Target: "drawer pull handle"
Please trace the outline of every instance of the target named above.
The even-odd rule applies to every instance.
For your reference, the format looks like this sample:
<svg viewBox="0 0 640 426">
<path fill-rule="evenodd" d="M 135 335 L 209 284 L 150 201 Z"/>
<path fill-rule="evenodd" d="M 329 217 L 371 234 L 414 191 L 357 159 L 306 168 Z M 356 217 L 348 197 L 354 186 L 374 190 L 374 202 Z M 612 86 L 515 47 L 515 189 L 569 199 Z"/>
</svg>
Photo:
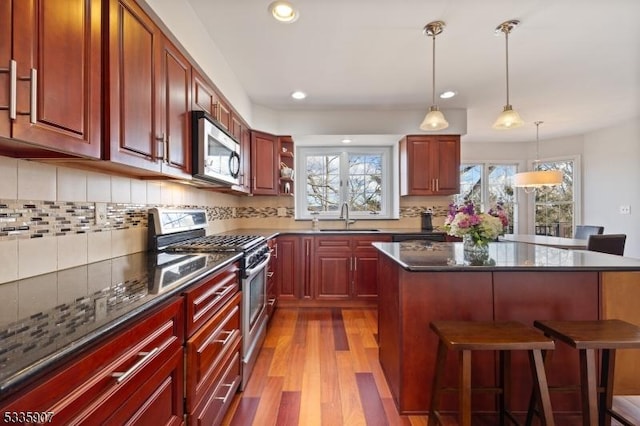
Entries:
<svg viewBox="0 0 640 426">
<path fill-rule="evenodd" d="M 226 286 L 215 292 L 214 294 L 216 298 L 220 298 L 227 293 L 234 286 L 230 285 L 232 286 Z"/>
<path fill-rule="evenodd" d="M 158 346 L 152 350 L 148 352 L 141 352 L 137 355 L 143 357 L 135 363 L 131 368 L 124 372 L 115 372 L 111 374 L 111 376 L 117 378 L 116 383 L 120 384 L 144 365 L 150 357 L 154 356 L 159 350 Z"/>
<path fill-rule="evenodd" d="M 275 272 L 268 272 L 267 274 L 268 278 L 269 278 L 273 277 L 274 273 Z"/>
<path fill-rule="evenodd" d="M 214 343 L 221 343 L 224 347 L 229 342 L 234 335 L 234 331 L 236 330 L 232 330 L 228 331 L 226 330 L 224 331 L 223 331 L 219 334 L 223 334 L 223 333 L 227 335 L 227 337 L 223 340 L 218 339 L 214 340 Z"/>
<path fill-rule="evenodd" d="M 231 384 L 221 384 L 219 388 L 226 387 L 230 389 L 226 392 L 224 397 L 215 397 L 214 399 L 223 401 L 223 405 L 227 400 L 230 394 L 230 391 L 233 385 L 233 383 L 229 383 Z"/>
</svg>

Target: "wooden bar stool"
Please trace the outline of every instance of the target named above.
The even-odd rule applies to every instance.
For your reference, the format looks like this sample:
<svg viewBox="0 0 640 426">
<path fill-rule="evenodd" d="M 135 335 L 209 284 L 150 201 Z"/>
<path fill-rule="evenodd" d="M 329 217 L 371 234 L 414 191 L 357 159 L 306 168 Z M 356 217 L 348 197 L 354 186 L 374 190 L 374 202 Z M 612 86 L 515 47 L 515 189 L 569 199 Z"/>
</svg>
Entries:
<svg viewBox="0 0 640 426">
<path fill-rule="evenodd" d="M 500 424 L 504 426 L 506 418 L 517 423 L 510 411 L 510 370 L 511 350 L 528 350 L 537 400 L 542 404 L 543 416 L 542 420 L 544 425 L 552 426 L 554 424 L 542 355 L 542 351 L 554 349 L 554 342 L 533 328 L 515 321 L 434 321 L 429 325 L 439 338 L 428 426 L 434 426 L 441 423 L 439 408 L 441 394 L 445 390 L 442 386 L 446 359 L 448 350 L 458 351 L 459 357 L 459 417 L 461 426 L 471 426 L 471 352 L 475 350 L 499 351 L 500 365 L 499 388 L 474 388 L 474 390 L 483 390 L 498 393 Z"/>
<path fill-rule="evenodd" d="M 581 392 L 583 425 L 610 425 L 612 417 L 623 424 L 629 426 L 634 426 L 612 409 L 613 393 L 613 381 L 616 349 L 631 348 L 640 348 L 640 327 L 620 320 L 610 320 L 576 321 L 535 321 L 534 326 L 543 331 L 547 336 L 565 343 L 579 351 L 580 362 Z M 600 383 L 598 387 L 597 380 L 596 350 L 602 350 L 600 372 Z"/>
</svg>

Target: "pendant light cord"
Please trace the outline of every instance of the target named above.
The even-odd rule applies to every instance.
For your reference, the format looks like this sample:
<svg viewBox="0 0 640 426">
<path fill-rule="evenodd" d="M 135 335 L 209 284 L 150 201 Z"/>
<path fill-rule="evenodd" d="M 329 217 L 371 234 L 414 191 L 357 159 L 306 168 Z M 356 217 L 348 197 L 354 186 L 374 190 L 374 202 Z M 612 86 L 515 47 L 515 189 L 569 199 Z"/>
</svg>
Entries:
<svg viewBox="0 0 640 426">
<path fill-rule="evenodd" d="M 435 34 L 431 37 L 433 37 L 432 58 L 433 58 L 432 63 L 432 105 L 435 106 L 436 104 L 435 100 L 436 96 L 435 95 L 435 73 L 436 67 L 435 63 L 436 59 L 435 53 L 436 45 L 435 47 L 436 40 L 436 36 Z"/>
<path fill-rule="evenodd" d="M 509 50 L 508 46 L 509 32 L 510 32 L 509 28 L 504 28 L 503 31 L 505 32 L 505 36 L 506 58 L 506 105 L 510 105 L 509 98 Z"/>
</svg>

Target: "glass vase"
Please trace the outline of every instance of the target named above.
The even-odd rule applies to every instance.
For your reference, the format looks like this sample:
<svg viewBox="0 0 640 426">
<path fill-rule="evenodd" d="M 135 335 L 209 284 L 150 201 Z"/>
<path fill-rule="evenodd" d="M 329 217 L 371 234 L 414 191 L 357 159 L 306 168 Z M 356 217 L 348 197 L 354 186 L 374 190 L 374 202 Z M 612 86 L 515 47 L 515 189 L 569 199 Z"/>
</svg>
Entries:
<svg viewBox="0 0 640 426">
<path fill-rule="evenodd" d="M 474 241 L 472 237 L 468 235 L 464 235 L 463 237 L 464 259 L 469 265 L 476 266 L 490 265 L 492 263 L 490 257 L 489 258 L 488 242 L 480 242 Z"/>
</svg>

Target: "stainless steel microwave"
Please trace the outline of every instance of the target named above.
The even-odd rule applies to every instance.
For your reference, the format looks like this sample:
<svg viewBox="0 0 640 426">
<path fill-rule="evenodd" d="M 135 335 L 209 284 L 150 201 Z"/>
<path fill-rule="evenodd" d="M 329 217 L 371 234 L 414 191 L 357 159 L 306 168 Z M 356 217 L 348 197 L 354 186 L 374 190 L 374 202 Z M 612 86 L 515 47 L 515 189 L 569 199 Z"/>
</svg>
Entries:
<svg viewBox="0 0 640 426">
<path fill-rule="evenodd" d="M 193 160 L 194 179 L 200 180 L 216 186 L 230 186 L 239 184 L 240 162 L 240 144 L 220 126 L 218 122 L 205 112 L 201 111 L 192 111 L 192 120 Z"/>
</svg>

